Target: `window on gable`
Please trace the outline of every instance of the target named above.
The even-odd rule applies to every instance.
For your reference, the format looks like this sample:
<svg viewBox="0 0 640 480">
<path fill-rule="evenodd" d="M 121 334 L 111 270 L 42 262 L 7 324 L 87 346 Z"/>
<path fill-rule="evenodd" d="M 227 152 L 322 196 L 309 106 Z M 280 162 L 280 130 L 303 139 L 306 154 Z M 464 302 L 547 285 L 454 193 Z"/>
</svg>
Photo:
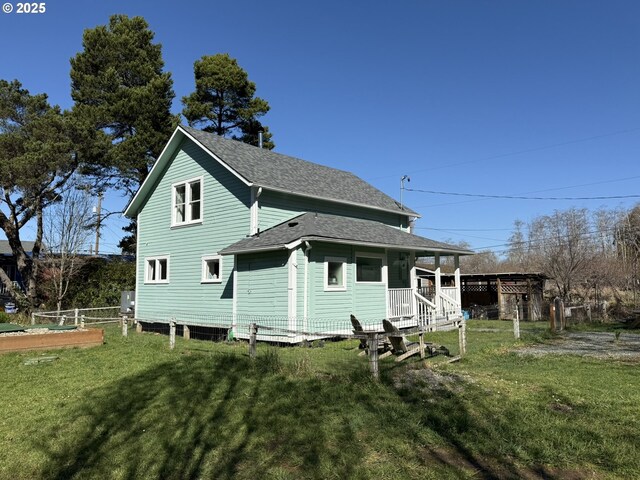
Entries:
<svg viewBox="0 0 640 480">
<path fill-rule="evenodd" d="M 324 280 L 324 286 L 325 290 L 346 290 L 346 259 L 341 257 L 325 257 Z"/>
<path fill-rule="evenodd" d="M 382 274 L 383 260 L 379 257 L 356 256 L 356 282 L 375 282 L 377 283 L 382 282 Z"/>
<path fill-rule="evenodd" d="M 175 184 L 173 186 L 173 225 L 179 225 L 202 222 L 202 178 Z"/>
<path fill-rule="evenodd" d="M 221 258 L 220 256 L 210 256 L 208 257 L 203 257 L 202 262 L 202 274 L 201 283 L 221 283 L 221 275 L 222 271 Z"/>
<path fill-rule="evenodd" d="M 151 258 L 147 258 L 145 264 L 145 283 L 169 283 L 169 257 L 153 257 Z"/>
</svg>

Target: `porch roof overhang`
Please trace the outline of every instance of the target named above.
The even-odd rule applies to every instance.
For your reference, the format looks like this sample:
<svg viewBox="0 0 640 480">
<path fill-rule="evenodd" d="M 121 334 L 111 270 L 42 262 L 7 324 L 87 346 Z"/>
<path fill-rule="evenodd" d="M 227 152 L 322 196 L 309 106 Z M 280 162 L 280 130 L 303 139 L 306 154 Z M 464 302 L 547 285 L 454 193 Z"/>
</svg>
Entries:
<svg viewBox="0 0 640 480">
<path fill-rule="evenodd" d="M 244 254 L 264 251 L 292 249 L 305 242 L 325 242 L 330 243 L 412 251 L 427 255 L 437 253 L 441 255 L 471 255 L 472 251 L 412 234 L 400 229 L 373 221 L 327 214 L 313 213 L 304 213 L 269 229 L 244 239 L 229 246 L 222 250 L 220 254 Z"/>
</svg>

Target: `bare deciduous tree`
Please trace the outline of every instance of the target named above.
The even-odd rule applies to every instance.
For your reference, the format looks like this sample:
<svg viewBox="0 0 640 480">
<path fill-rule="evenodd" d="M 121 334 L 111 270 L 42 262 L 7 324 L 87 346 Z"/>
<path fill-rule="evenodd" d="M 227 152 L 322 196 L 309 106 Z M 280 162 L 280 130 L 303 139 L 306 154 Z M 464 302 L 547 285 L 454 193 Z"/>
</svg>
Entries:
<svg viewBox="0 0 640 480">
<path fill-rule="evenodd" d="M 44 244 L 41 269 L 43 278 L 49 285 L 48 290 L 56 302 L 57 309 L 61 310 L 63 300 L 68 290 L 71 280 L 77 275 L 83 264 L 85 257 L 82 252 L 86 251 L 91 232 L 90 228 L 92 220 L 92 201 L 87 191 L 81 188 L 76 182 L 62 194 L 60 200 L 45 211 Z"/>
</svg>

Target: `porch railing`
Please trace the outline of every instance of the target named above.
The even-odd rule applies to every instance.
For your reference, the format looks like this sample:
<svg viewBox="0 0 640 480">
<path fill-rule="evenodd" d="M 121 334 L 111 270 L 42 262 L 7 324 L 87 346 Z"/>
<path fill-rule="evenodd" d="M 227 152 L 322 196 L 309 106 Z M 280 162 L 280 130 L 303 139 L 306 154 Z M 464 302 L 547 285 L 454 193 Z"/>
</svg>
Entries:
<svg viewBox="0 0 640 480">
<path fill-rule="evenodd" d="M 406 317 L 410 317 L 414 316 L 414 310 L 413 289 L 409 288 L 402 288 L 398 289 L 388 289 L 388 316 L 391 318 Z"/>
<path fill-rule="evenodd" d="M 0 282 L 0 295 L 5 295 L 9 293 L 9 291 L 4 284 L 5 283 Z M 15 281 L 12 282 L 14 289 L 21 291 L 24 290 L 22 286 L 19 282 Z"/>
<path fill-rule="evenodd" d="M 461 304 L 459 298 L 459 293 L 456 287 L 443 287 L 439 293 L 431 290 L 404 288 L 388 290 L 388 316 L 391 318 L 409 318 L 416 319 L 420 322 L 428 325 L 432 319 L 439 317 L 461 315 Z"/>
</svg>

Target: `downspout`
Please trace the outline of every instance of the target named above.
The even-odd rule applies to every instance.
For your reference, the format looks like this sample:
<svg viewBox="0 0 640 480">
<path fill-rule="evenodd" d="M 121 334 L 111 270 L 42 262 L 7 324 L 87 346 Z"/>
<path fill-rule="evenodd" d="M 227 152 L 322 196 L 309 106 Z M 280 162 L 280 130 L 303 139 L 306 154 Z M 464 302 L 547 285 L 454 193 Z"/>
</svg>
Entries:
<svg viewBox="0 0 640 480">
<path fill-rule="evenodd" d="M 303 310 L 303 330 L 306 331 L 308 330 L 308 296 L 309 290 L 308 286 L 309 266 L 310 263 L 309 258 L 309 253 L 312 247 L 308 241 L 305 241 L 304 258 L 305 258 L 304 281 L 304 287 Z"/>
</svg>

